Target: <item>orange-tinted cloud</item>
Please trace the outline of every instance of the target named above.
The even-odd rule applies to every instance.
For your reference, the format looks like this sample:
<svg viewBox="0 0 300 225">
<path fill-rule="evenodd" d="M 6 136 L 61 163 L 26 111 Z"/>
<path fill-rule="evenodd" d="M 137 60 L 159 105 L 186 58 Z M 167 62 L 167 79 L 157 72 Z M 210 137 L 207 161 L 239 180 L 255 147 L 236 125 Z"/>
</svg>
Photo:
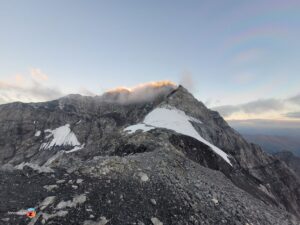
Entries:
<svg viewBox="0 0 300 225">
<path fill-rule="evenodd" d="M 31 77 L 36 80 L 39 80 L 44 81 L 48 80 L 48 76 L 44 73 L 40 70 L 42 69 L 36 68 L 31 68 L 30 71 Z"/>
<path fill-rule="evenodd" d="M 150 82 L 141 84 L 131 88 L 125 87 L 118 87 L 108 91 L 103 94 L 102 99 L 106 101 L 109 101 L 121 103 L 121 104 L 134 103 L 149 101 L 153 100 L 156 96 L 165 94 L 176 87 L 176 86 L 173 82 L 169 81 L 160 81 L 156 82 Z"/>
<path fill-rule="evenodd" d="M 38 69 L 30 69 L 30 76 L 26 75 L 18 74 L 14 76 L 8 77 L 10 78 L 0 80 L 0 104 L 5 103 L 16 101 L 31 102 L 52 100 L 63 96 L 63 93 L 56 87 L 52 87 L 43 82 L 48 79 L 47 75 L 43 73 Z"/>
</svg>

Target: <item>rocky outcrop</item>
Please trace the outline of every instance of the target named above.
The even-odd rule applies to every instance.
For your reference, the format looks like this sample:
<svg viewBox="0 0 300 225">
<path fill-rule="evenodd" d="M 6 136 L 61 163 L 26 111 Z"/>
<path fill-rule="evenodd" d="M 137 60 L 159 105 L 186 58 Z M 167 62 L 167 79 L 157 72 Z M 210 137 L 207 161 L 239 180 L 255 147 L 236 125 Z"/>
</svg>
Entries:
<svg viewBox="0 0 300 225">
<path fill-rule="evenodd" d="M 172 224 L 176 225 L 187 224 L 230 224 L 234 225 L 245 224 L 266 224 L 270 225 L 277 224 L 297 224 L 296 220 L 286 212 L 276 207 L 262 202 L 234 185 L 220 172 L 206 168 L 186 158 L 176 151 L 160 149 L 150 152 L 119 157 L 115 156 L 111 157 L 96 157 L 83 163 L 75 163 L 68 160 L 70 165 L 64 164 L 68 168 L 74 167 L 72 171 L 61 168 L 56 169 L 51 173 L 41 173 L 26 166 L 21 170 L 14 170 L 10 172 L 0 172 L 0 197 L 2 202 L 0 210 L 1 217 L 0 224 L 28 224 L 31 220 L 23 215 L 13 214 L 33 206 L 39 212 L 36 224 L 101 224 L 99 221 L 107 221 L 103 224 L 138 224 L 153 225 L 153 218 L 157 218 L 163 224 Z M 30 197 L 25 193 L 30 193 Z"/>
<path fill-rule="evenodd" d="M 65 224 L 224 224 L 297 224 L 300 210 L 300 181 L 286 165 L 278 159 L 265 153 L 257 146 L 248 143 L 222 119 L 218 113 L 207 109 L 204 104 L 198 101 L 180 85 L 177 89 L 166 89 L 147 101 L 125 103 L 115 102 L 116 95 L 105 97 L 85 97 L 78 95 L 72 95 L 51 102 L 26 104 L 16 103 L 0 105 L 0 138 L 1 192 L 0 199 L 7 203 L 1 206 L 1 217 L 5 219 L 5 224 L 22 224 L 22 220 L 16 215 L 7 212 L 35 206 L 40 213 L 36 223 Z M 178 115 L 186 117 L 194 131 L 193 135 L 162 125 L 147 124 L 145 119 L 153 110 L 162 108 L 174 109 Z M 31 199 L 19 193 L 22 187 L 35 190 L 35 196 Z M 129 132 L 125 129 L 133 125 L 142 128 Z M 20 198 L 19 203 L 13 202 Z"/>
</svg>

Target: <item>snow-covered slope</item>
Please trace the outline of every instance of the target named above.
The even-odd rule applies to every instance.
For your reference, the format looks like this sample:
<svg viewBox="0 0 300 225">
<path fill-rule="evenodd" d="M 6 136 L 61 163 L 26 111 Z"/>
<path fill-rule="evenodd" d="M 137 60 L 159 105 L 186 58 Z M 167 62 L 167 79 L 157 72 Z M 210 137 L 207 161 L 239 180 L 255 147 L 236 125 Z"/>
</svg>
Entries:
<svg viewBox="0 0 300 225">
<path fill-rule="evenodd" d="M 191 121 L 198 123 L 202 123 L 202 122 L 192 117 L 188 116 L 182 111 L 172 107 L 160 107 L 162 108 L 157 108 L 150 112 L 144 119 L 143 123 L 130 126 L 124 129 L 132 133 L 138 130 L 142 130 L 145 132 L 155 128 L 164 128 L 169 129 L 182 134 L 192 137 L 205 144 L 209 146 L 213 151 L 224 159 L 228 164 L 232 165 L 227 154 L 222 150 L 214 145 L 210 143 L 198 134 L 198 133 L 194 128 L 191 123 Z"/>
<path fill-rule="evenodd" d="M 67 152 L 73 152 L 79 150 L 84 147 L 78 140 L 75 134 L 71 131 L 69 123 L 65 125 L 57 128 L 53 130 L 49 129 L 45 130 L 45 133 L 48 133 L 47 137 L 46 135 L 47 142 L 42 143 L 40 147 L 40 149 L 50 149 L 56 146 L 66 146 L 70 147 L 70 146 L 74 147 L 74 148 Z M 51 139 L 52 137 L 52 140 L 48 140 Z"/>
</svg>

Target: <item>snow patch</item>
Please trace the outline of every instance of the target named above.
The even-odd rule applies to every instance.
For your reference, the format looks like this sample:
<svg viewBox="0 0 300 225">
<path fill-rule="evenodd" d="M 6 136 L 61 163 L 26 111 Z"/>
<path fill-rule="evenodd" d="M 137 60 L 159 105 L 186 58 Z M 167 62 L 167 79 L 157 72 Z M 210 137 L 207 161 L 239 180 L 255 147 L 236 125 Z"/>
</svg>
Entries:
<svg viewBox="0 0 300 225">
<path fill-rule="evenodd" d="M 164 128 L 169 129 L 174 131 L 194 138 L 210 147 L 213 151 L 224 159 L 228 163 L 232 166 L 227 154 L 222 150 L 207 141 L 199 135 L 192 125 L 191 122 L 203 123 L 201 121 L 195 118 L 191 117 L 187 115 L 182 111 L 172 107 L 160 107 L 162 108 L 157 108 L 150 112 L 145 118 L 142 124 L 138 124 L 125 128 L 125 131 L 130 131 L 130 133 L 134 132 L 138 129 L 135 128 L 146 129 L 144 128 L 148 126 L 154 129 L 153 127 L 158 128 Z M 148 130 L 143 130 L 146 131 Z"/>
<path fill-rule="evenodd" d="M 65 151 L 68 153 L 77 151 L 83 148 L 85 144 L 81 144 L 78 140 L 75 134 L 71 131 L 69 123 L 65 125 L 57 128 L 53 130 L 48 129 L 44 131 L 49 134 L 45 138 L 48 139 L 52 138 L 52 140 L 50 140 L 41 144 L 40 149 L 50 149 L 56 146 L 73 146 L 74 148 L 68 151 Z"/>
<path fill-rule="evenodd" d="M 155 129 L 155 127 L 147 125 L 143 123 L 142 124 L 138 124 L 130 126 L 124 129 L 124 131 L 128 131 L 129 134 L 134 133 L 139 130 L 142 130 L 144 132 L 151 131 L 149 130 Z"/>
<path fill-rule="evenodd" d="M 68 153 L 67 154 L 69 153 L 78 151 L 82 149 L 83 147 L 84 149 L 85 144 L 83 144 L 79 146 L 76 146 L 72 149 L 64 152 Z"/>
</svg>

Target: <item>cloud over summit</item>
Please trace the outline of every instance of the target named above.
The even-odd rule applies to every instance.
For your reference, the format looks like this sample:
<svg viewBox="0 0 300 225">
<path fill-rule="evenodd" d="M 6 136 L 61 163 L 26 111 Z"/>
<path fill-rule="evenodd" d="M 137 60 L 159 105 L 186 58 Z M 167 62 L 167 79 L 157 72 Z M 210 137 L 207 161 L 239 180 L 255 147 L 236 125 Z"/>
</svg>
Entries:
<svg viewBox="0 0 300 225">
<path fill-rule="evenodd" d="M 170 81 L 160 81 L 156 82 L 151 82 L 140 84 L 136 86 L 131 88 L 125 87 L 120 87 L 109 90 L 102 95 L 101 98 L 106 101 L 117 102 L 123 104 L 134 103 L 145 102 L 154 100 L 157 96 L 162 95 L 163 95 L 170 92 L 169 91 L 174 89 L 177 87 L 176 84 Z"/>
</svg>

